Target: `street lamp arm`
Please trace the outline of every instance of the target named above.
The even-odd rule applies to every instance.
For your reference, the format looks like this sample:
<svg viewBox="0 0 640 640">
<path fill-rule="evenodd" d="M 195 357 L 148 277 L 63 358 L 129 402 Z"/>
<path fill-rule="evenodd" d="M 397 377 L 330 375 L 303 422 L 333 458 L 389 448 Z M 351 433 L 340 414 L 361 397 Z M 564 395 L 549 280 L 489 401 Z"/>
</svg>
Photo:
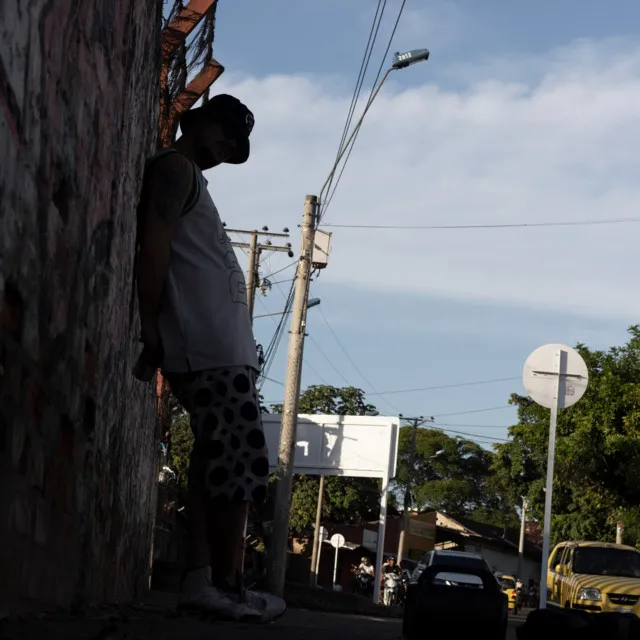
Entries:
<svg viewBox="0 0 640 640">
<path fill-rule="evenodd" d="M 325 192 L 337 169 L 340 162 L 360 128 L 367 113 L 382 87 L 387 78 L 392 71 L 398 70 L 398 67 L 390 67 L 386 72 L 371 95 L 360 117 L 337 157 L 335 162 L 320 191 L 319 196 L 319 202 L 322 204 Z"/>
</svg>

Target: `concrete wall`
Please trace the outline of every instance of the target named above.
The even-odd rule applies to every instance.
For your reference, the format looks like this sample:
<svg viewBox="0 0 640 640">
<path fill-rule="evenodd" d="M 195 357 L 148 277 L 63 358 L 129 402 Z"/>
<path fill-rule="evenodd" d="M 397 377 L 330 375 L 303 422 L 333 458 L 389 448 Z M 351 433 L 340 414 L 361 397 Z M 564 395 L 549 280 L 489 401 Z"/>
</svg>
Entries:
<svg viewBox="0 0 640 640">
<path fill-rule="evenodd" d="M 518 576 L 518 557 L 517 553 L 509 554 L 489 547 L 481 544 L 469 544 L 464 546 L 466 551 L 474 551 L 482 554 L 492 570 L 516 577 Z M 531 578 L 536 582 L 540 582 L 541 564 L 529 558 L 525 557 L 522 575 L 520 577 L 526 586 Z"/>
<path fill-rule="evenodd" d="M 154 390 L 135 381 L 130 373 L 137 350 L 138 323 L 130 304 L 136 202 L 144 158 L 153 148 L 157 120 L 161 0 L 33 0 L 3 0 L 0 4 L 0 598 L 1 612 L 83 602 L 129 599 L 147 585 L 157 472 Z"/>
</svg>

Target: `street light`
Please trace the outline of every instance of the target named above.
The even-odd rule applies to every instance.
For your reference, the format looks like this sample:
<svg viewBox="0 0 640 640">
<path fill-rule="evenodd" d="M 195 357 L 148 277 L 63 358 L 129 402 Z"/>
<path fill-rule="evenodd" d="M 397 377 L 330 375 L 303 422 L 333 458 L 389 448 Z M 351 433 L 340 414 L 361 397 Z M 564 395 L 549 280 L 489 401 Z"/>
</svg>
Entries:
<svg viewBox="0 0 640 640">
<path fill-rule="evenodd" d="M 262 314 L 254 316 L 254 319 L 258 318 L 275 316 L 279 316 L 288 314 L 292 312 L 292 310 L 287 310 L 289 311 L 270 313 L 266 314 Z M 308 301 L 307 309 L 312 307 L 317 306 L 321 303 L 321 299 L 317 298 L 313 298 Z"/>
<path fill-rule="evenodd" d="M 340 162 L 354 139 L 368 111 L 389 74 L 394 71 L 428 59 L 428 50 L 416 50 L 403 54 L 396 54 L 390 67 L 372 93 L 361 116 L 347 140 L 341 148 L 318 197 L 311 195 L 306 196 L 302 228 L 302 249 L 295 284 L 283 408 L 276 472 L 276 495 L 273 520 L 273 533 L 270 547 L 268 577 L 270 589 L 278 595 L 282 595 L 284 590 L 294 463 L 293 454 L 295 450 L 298 405 L 300 392 L 307 306 L 316 229 L 322 209 L 323 198 Z M 374 595 L 378 596 L 379 584 Z"/>
<path fill-rule="evenodd" d="M 380 91 L 387 78 L 392 71 L 400 70 L 412 65 L 429 59 L 430 53 L 428 49 L 415 49 L 405 53 L 396 52 L 393 57 L 391 66 L 386 72 L 369 98 L 361 116 L 354 127 L 350 135 L 340 151 L 332 168 L 319 193 L 319 202 L 321 207 L 325 192 L 334 175 L 341 160 L 351 143 L 357 134 L 370 107 Z"/>
</svg>

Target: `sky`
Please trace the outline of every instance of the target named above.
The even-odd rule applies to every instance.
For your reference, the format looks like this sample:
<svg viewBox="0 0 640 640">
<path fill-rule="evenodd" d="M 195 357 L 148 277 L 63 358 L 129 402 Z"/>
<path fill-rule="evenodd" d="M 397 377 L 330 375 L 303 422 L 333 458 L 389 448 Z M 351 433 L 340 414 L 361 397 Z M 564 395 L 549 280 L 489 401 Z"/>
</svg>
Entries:
<svg viewBox="0 0 640 640">
<path fill-rule="evenodd" d="M 626 341 L 626 327 L 639 321 L 640 303 L 635 284 L 640 260 L 637 244 L 640 222 L 523 228 L 375 229 L 357 225 L 450 226 L 599 221 L 640 217 L 640 5 L 637 1 L 549 0 L 527 3 L 492 0 L 407 0 L 390 52 L 428 47 L 431 60 L 392 74 L 368 114 L 323 223 L 356 227 L 323 227 L 333 233 L 329 265 L 312 284 L 311 295 L 322 303 L 309 311 L 302 383 L 360 386 L 383 415 L 434 416 L 435 426 L 489 446 L 506 438 L 508 426 L 517 422 L 515 410 L 507 404 L 511 392 L 523 393 L 521 369 L 529 353 L 544 343 L 584 344 L 601 350 Z M 207 175 L 211 192 L 228 227 L 289 229 L 296 253 L 305 194 L 318 193 L 334 161 L 378 0 L 219 0 L 214 55 L 227 69 L 214 86 L 214 93 L 233 93 L 250 106 L 256 117 L 251 157 L 247 165 L 218 167 Z M 259 271 L 277 284 L 256 302 L 256 315 L 281 312 L 294 270 L 285 253 L 266 253 Z M 360 114 L 388 42 L 402 0 L 388 0 L 356 115 Z M 282 400 L 288 338 L 285 334 L 262 391 L 266 402 Z M 256 340 L 268 345 L 278 317 L 255 317 Z"/>
</svg>

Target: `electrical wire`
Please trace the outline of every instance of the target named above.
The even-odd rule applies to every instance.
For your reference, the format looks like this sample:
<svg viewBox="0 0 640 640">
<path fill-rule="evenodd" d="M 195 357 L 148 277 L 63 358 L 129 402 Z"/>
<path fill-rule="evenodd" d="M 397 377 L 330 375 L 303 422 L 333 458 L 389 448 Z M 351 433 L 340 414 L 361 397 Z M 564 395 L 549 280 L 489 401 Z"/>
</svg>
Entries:
<svg viewBox="0 0 640 640">
<path fill-rule="evenodd" d="M 296 265 L 300 261 L 296 260 L 279 269 L 268 274 L 264 279 L 270 278 Z M 280 282 L 284 282 L 286 281 L 282 281 Z M 276 283 L 271 283 L 274 284 Z"/>
<path fill-rule="evenodd" d="M 260 384 L 259 389 L 260 391 L 272 365 L 276 353 L 280 344 L 284 332 L 287 316 L 293 304 L 296 277 L 293 278 L 288 295 L 285 299 L 285 308 L 278 322 L 271 318 L 276 324 L 276 328 L 271 340 L 265 352 L 263 365 L 259 376 Z M 297 276 L 297 268 L 296 273 Z"/>
<path fill-rule="evenodd" d="M 453 434 L 466 436 L 470 438 L 487 440 L 488 442 L 503 443 L 511 442 L 511 440 L 503 438 L 498 438 L 491 436 L 487 436 L 480 434 L 461 431 L 445 428 L 435 424 L 432 428 L 437 431 L 441 431 L 447 434 L 451 433 Z"/>
<path fill-rule="evenodd" d="M 326 317 L 321 307 L 317 307 L 321 316 L 327 325 L 336 342 L 353 367 L 368 386 L 377 395 L 391 408 L 398 413 L 403 413 L 400 409 L 385 398 L 384 395 L 377 391 L 373 384 L 365 376 L 349 354 Z"/>
<path fill-rule="evenodd" d="M 574 221 L 541 222 L 537 223 L 513 223 L 444 225 L 378 225 L 356 224 L 344 224 L 324 223 L 319 226 L 325 227 L 361 229 L 384 230 L 446 230 L 469 229 L 496 229 L 519 228 L 560 227 L 601 225 L 614 224 L 635 223 L 640 222 L 640 217 L 633 218 L 605 219 L 596 220 Z"/>
<path fill-rule="evenodd" d="M 460 428 L 460 427 L 465 428 L 491 429 L 507 429 L 514 425 L 492 425 L 480 424 L 458 423 L 440 423 L 442 426 Z"/>
<path fill-rule="evenodd" d="M 372 23 L 353 94 L 338 148 L 335 162 L 337 162 L 343 149 L 343 146 L 347 138 L 359 97 L 366 74 L 380 26 L 380 23 L 386 7 L 387 0 L 378 0 L 376 11 Z M 321 201 L 319 211 L 319 220 L 324 215 L 323 210 L 323 204 Z M 330 190 L 334 176 L 333 174 L 330 178 L 327 189 Z"/>
<path fill-rule="evenodd" d="M 442 417 L 462 415 L 470 414 L 475 413 L 495 411 L 507 409 L 515 409 L 515 405 L 504 405 L 500 406 L 478 409 L 469 410 L 457 412 L 440 414 L 432 416 L 437 418 Z"/>
<path fill-rule="evenodd" d="M 369 107 L 373 99 L 376 86 L 381 75 L 392 43 L 406 4 L 406 0 L 403 0 L 401 5 L 392 31 L 375 78 L 372 85 L 365 109 Z M 328 196 L 325 203 L 321 203 L 319 221 L 323 218 L 334 196 L 339 185 L 360 131 L 358 129 L 351 143 L 350 148 L 344 160 L 332 192 L 331 185 L 333 181 L 333 175 L 327 189 Z"/>
<path fill-rule="evenodd" d="M 515 377 L 511 377 L 478 381 L 460 383 L 426 387 L 395 390 L 380 392 L 367 392 L 367 395 L 387 395 L 418 392 L 462 387 L 488 384 L 509 381 L 519 380 L 522 379 L 519 376 Z"/>
<path fill-rule="evenodd" d="M 313 343 L 322 357 L 326 360 L 329 365 L 335 372 L 343 381 L 347 386 L 352 386 L 349 381 L 344 375 L 334 364 L 331 360 L 325 353 L 320 344 L 309 334 L 308 336 L 309 340 Z"/>
</svg>

